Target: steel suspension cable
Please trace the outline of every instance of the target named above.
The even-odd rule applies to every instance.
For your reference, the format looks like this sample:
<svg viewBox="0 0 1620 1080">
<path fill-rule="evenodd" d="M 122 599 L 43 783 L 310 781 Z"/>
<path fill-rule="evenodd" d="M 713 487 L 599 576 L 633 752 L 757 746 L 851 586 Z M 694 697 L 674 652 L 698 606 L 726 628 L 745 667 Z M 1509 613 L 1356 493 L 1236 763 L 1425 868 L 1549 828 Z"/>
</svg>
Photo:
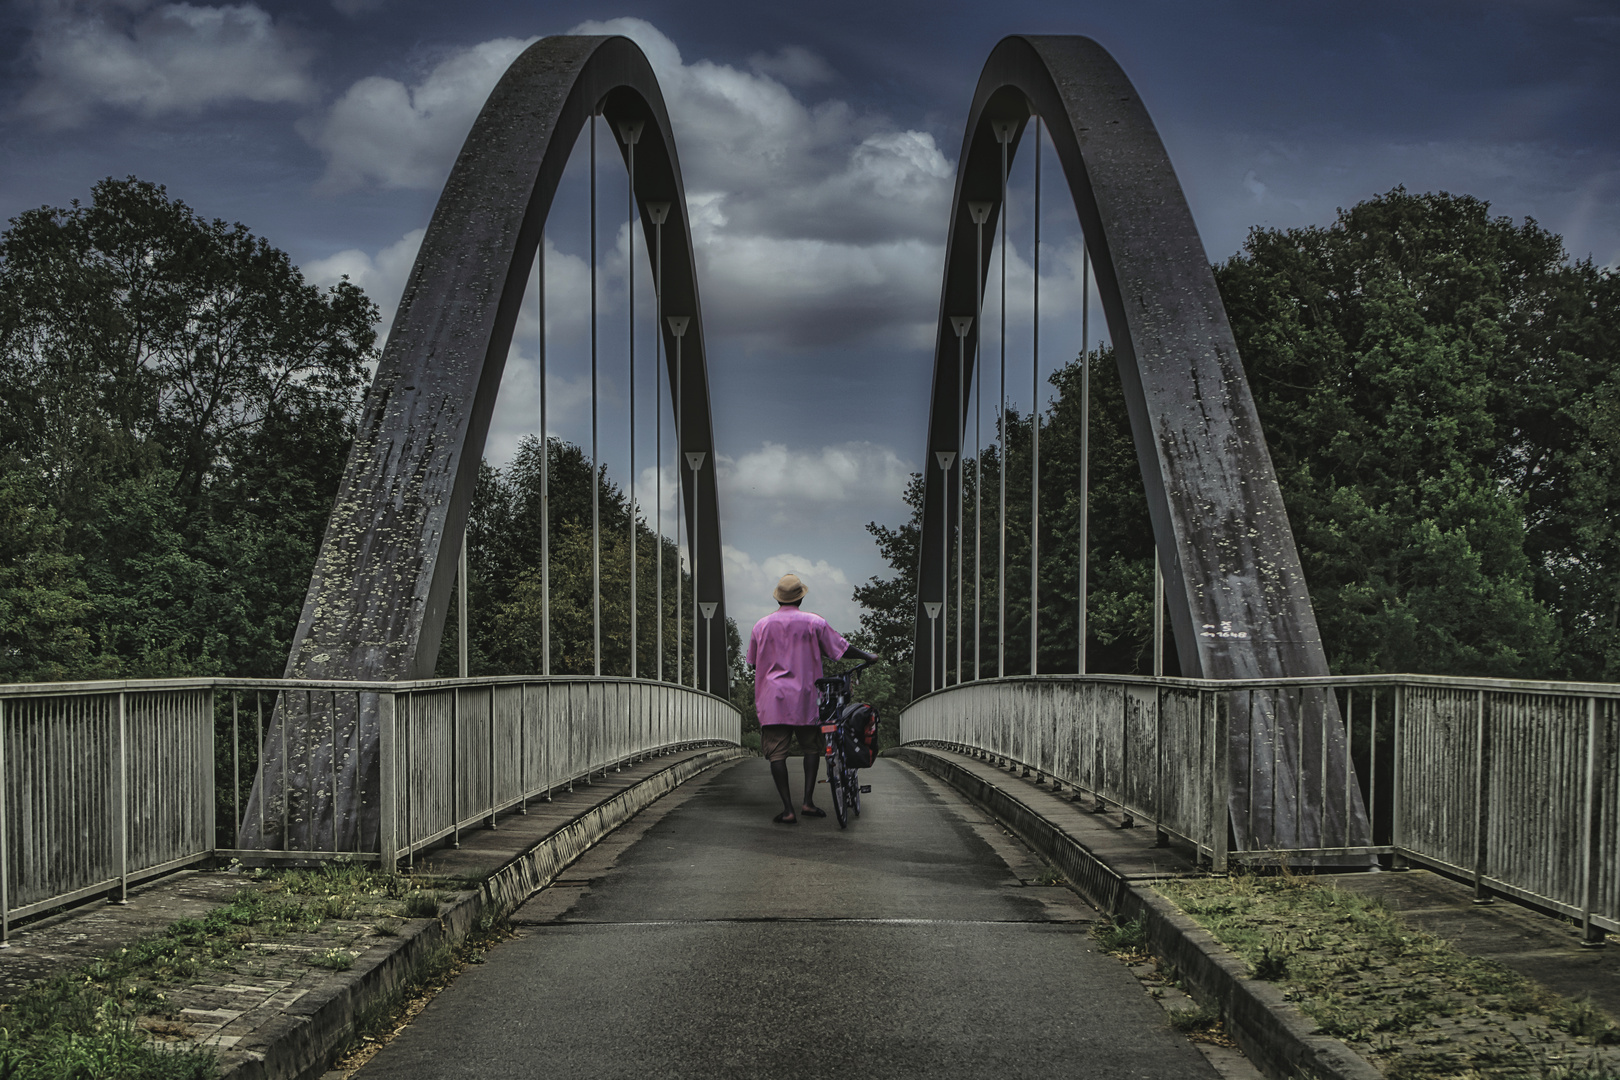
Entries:
<svg viewBox="0 0 1620 1080">
<path fill-rule="evenodd" d="M 657 681 L 664 682 L 664 555 L 662 525 L 662 390 L 663 372 L 662 353 L 663 327 L 661 273 L 662 259 L 662 229 L 669 207 L 669 203 L 649 203 L 648 210 L 655 227 L 654 287 L 655 305 L 655 536 L 657 545 L 656 592 L 657 625 L 655 638 Z"/>
<path fill-rule="evenodd" d="M 1000 408 L 997 420 L 999 469 L 999 531 L 997 593 L 998 607 L 997 678 L 1005 677 L 1006 639 L 1006 599 L 1007 587 L 1006 564 L 1007 532 L 1006 487 L 1007 464 L 1006 329 L 1006 293 L 1008 212 L 1007 207 L 1008 178 L 1011 125 L 1003 121 L 997 125 L 997 137 L 1001 147 L 1001 199 L 1000 216 L 1001 234 L 999 327 L 1000 343 Z"/>
<path fill-rule="evenodd" d="M 972 325 L 970 321 L 967 326 L 957 326 L 959 347 L 957 428 L 958 511 L 955 541 L 956 559 L 956 685 L 963 682 L 963 580 L 965 541 L 964 526 L 966 475 L 964 450 L 966 419 L 966 373 L 965 338 Z"/>
<path fill-rule="evenodd" d="M 700 487 L 699 473 L 702 465 L 702 452 L 688 452 L 687 456 L 692 468 L 692 478 L 693 504 L 688 531 L 692 549 L 692 602 L 693 646 L 692 655 L 694 667 L 692 688 L 698 689 L 700 682 L 699 623 L 700 613 L 699 582 L 699 538 L 698 531 L 701 520 L 699 503 Z M 712 653 L 712 643 L 704 643 L 708 648 Z"/>
<path fill-rule="evenodd" d="M 631 679 L 638 678 L 638 656 L 639 648 L 637 578 L 638 574 L 635 450 L 636 446 L 635 281 L 634 237 L 637 218 L 635 207 L 635 148 L 642 126 L 639 121 L 621 125 L 621 134 L 627 150 L 627 276 L 629 389 L 628 395 L 629 447 L 629 473 L 627 487 L 629 542 L 629 582 L 630 600 L 629 623 L 629 671 Z"/>
<path fill-rule="evenodd" d="M 1032 354 L 1032 402 L 1031 425 L 1032 447 L 1030 624 L 1030 675 L 1038 675 L 1039 523 L 1039 494 L 1040 466 L 1039 449 L 1040 419 L 1039 401 L 1040 391 L 1039 338 L 1041 167 L 1042 135 L 1041 118 L 1037 115 L 1035 128 L 1033 275 Z"/>
<path fill-rule="evenodd" d="M 537 274 L 538 279 L 539 343 L 538 351 L 539 385 L 541 543 L 542 625 L 542 657 L 541 672 L 545 677 L 551 675 L 549 528 L 549 441 L 547 433 L 547 361 L 545 251 L 545 237 L 542 229 L 539 248 Z"/>
<path fill-rule="evenodd" d="M 680 316 L 665 316 L 676 341 L 676 368 L 674 412 L 674 427 L 676 478 L 677 483 L 675 588 L 676 594 L 676 684 L 684 684 L 683 665 L 684 624 L 682 610 L 684 587 L 681 572 L 681 559 L 682 520 L 684 516 L 684 499 L 682 495 L 684 468 L 681 458 L 684 389 L 682 373 L 682 347 L 687 318 Z"/>
<path fill-rule="evenodd" d="M 590 120 L 589 157 L 590 299 L 590 362 L 592 473 L 591 479 L 592 513 L 593 647 L 594 676 L 602 676 L 601 637 L 600 518 L 599 496 L 600 474 L 598 435 L 598 293 L 597 274 L 597 193 L 596 142 L 597 114 L 593 111 Z"/>
<path fill-rule="evenodd" d="M 974 383 L 975 405 L 974 423 L 975 437 L 975 561 L 973 678 L 976 682 L 982 675 L 982 480 L 982 334 L 984 290 L 983 225 L 988 216 L 989 203 L 969 204 L 976 226 L 976 318 L 979 331 L 975 340 L 975 374 Z"/>
<path fill-rule="evenodd" d="M 1090 385 L 1089 317 L 1090 305 L 1090 271 L 1089 248 L 1082 237 L 1082 359 L 1080 494 L 1078 554 L 1078 674 L 1087 675 L 1089 536 L 1089 419 Z"/>
</svg>

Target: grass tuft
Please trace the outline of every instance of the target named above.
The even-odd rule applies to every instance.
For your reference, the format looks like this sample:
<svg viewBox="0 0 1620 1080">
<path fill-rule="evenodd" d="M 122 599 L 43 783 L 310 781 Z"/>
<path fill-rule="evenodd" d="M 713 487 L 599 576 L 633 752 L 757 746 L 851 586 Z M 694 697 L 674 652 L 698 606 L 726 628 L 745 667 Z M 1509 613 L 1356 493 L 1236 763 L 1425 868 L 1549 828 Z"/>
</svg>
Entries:
<svg viewBox="0 0 1620 1080">
<path fill-rule="evenodd" d="M 1111 921 L 1098 922 L 1092 929 L 1092 934 L 1106 952 L 1134 962 L 1140 962 L 1148 958 L 1145 921 L 1139 917 L 1121 925 Z"/>
<path fill-rule="evenodd" d="M 352 953 L 340 948 L 331 948 L 318 953 L 310 961 L 313 965 L 337 971 L 349 970 L 353 965 L 355 957 Z"/>
<path fill-rule="evenodd" d="M 1620 1043 L 1620 1025 L 1586 1002 L 1570 1002 L 1499 964 L 1461 952 L 1438 937 L 1412 928 L 1383 902 L 1285 869 L 1282 873 L 1161 882 L 1157 887 L 1250 966 L 1254 978 L 1275 981 L 1325 1033 L 1360 1045 L 1391 1080 L 1498 1077 L 1531 1080 L 1592 1080 L 1616 1075 L 1611 1045 Z"/>
<path fill-rule="evenodd" d="M 416 891 L 405 897 L 403 910 L 405 918 L 432 918 L 437 917 L 439 909 L 439 897 L 437 893 L 432 891 Z"/>
</svg>

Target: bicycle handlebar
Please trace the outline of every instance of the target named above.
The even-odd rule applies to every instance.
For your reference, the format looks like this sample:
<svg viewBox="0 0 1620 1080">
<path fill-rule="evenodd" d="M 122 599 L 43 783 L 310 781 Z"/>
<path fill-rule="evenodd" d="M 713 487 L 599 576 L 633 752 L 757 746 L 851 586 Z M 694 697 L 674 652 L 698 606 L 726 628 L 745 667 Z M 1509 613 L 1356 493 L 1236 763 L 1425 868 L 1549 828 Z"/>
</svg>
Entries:
<svg viewBox="0 0 1620 1080">
<path fill-rule="evenodd" d="M 860 672 L 878 662 L 882 658 L 872 658 L 864 661 L 855 667 L 839 675 L 820 678 L 813 683 L 818 689 L 842 683 L 847 684 L 850 679 Z"/>
</svg>

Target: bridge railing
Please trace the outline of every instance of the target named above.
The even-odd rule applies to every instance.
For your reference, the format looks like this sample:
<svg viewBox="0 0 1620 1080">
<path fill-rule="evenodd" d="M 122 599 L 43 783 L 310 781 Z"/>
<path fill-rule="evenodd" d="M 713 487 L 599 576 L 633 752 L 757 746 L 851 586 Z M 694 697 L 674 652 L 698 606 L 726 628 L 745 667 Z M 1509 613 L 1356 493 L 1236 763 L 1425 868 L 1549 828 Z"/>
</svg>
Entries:
<svg viewBox="0 0 1620 1080">
<path fill-rule="evenodd" d="M 1581 920 L 1589 937 L 1620 929 L 1620 686 L 1421 676 L 1388 676 L 1246 681 L 1042 676 L 978 681 L 923 695 L 900 715 L 901 742 L 939 745 L 1021 767 L 1119 809 L 1134 823 L 1184 840 L 1219 872 L 1236 863 L 1341 861 L 1389 854 L 1397 865 L 1420 863 L 1469 880 L 1482 900 L 1500 892 Z M 1242 713 L 1259 709 L 1302 727 L 1293 745 L 1307 747 L 1303 768 L 1278 769 L 1276 744 L 1233 738 L 1233 732 L 1258 730 Z M 1340 840 L 1322 847 L 1235 841 L 1239 835 L 1269 836 L 1264 823 L 1283 810 L 1317 816 L 1315 834 Z M 1327 797 L 1277 789 L 1276 775 L 1301 777 L 1314 767 L 1323 771 L 1309 786 Z M 1344 778 L 1328 776 L 1328 739 L 1343 739 L 1350 749 Z M 1351 808 L 1359 791 L 1369 827 L 1352 829 Z M 1239 813 L 1256 827 L 1228 828 Z"/>
<path fill-rule="evenodd" d="M 725 699 L 674 684 L 624 679 L 500 677 L 377 684 L 291 680 L 184 679 L 0 685 L 0 942 L 18 918 L 104 893 L 125 895 L 132 884 L 188 865 L 224 858 L 350 859 L 393 863 L 468 828 L 492 822 L 497 814 L 620 764 L 693 744 L 740 742 L 740 712 Z M 244 812 L 284 814 L 313 803 L 336 783 L 335 766 L 349 751 L 333 720 L 346 712 L 376 718 L 381 752 L 375 770 L 362 770 L 357 801 L 380 806 L 380 828 L 367 850 L 265 850 L 241 847 Z M 283 790 L 251 800 L 260 747 L 279 702 L 287 715 L 323 721 L 291 725 L 305 764 Z"/>
</svg>

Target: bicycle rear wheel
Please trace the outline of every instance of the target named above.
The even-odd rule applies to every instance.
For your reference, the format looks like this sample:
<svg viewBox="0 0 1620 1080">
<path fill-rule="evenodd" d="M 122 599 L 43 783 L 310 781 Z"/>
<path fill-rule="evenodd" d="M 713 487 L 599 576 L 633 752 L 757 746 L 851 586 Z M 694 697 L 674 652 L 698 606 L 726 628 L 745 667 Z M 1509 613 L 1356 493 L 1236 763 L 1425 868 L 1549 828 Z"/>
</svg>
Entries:
<svg viewBox="0 0 1620 1080">
<path fill-rule="evenodd" d="M 841 829 L 847 826 L 847 788 L 846 774 L 841 757 L 835 750 L 827 759 L 829 791 L 832 799 L 834 814 Z"/>
<path fill-rule="evenodd" d="M 861 813 L 860 800 L 860 786 L 857 769 L 849 768 L 844 771 L 848 788 L 848 805 L 858 817 Z"/>
</svg>

